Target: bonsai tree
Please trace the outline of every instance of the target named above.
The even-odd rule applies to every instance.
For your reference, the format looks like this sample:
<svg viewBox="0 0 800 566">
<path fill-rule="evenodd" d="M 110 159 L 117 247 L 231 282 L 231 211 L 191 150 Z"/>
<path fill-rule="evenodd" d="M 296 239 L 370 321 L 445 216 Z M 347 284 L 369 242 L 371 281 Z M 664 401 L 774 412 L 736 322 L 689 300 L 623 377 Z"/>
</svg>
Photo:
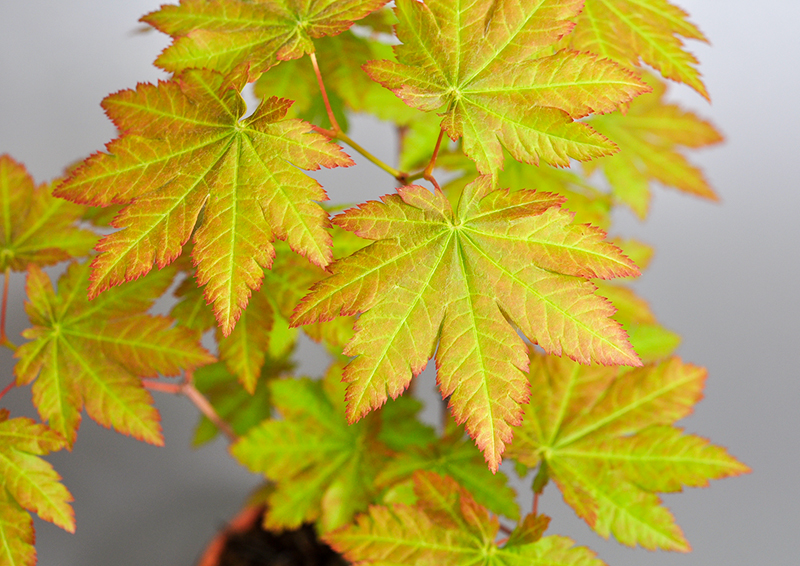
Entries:
<svg viewBox="0 0 800 566">
<path fill-rule="evenodd" d="M 0 411 L 0 565 L 36 564 L 31 512 L 71 532 L 75 528 L 69 491 L 42 456 L 75 445 L 83 410 L 92 420 L 147 443 L 164 443 L 151 391 L 186 395 L 203 415 L 194 440 L 201 444 L 221 433 L 230 438 L 232 457 L 267 480 L 254 502 L 263 506 L 263 527 L 276 533 L 312 524 L 318 535 L 351 562 L 370 564 L 600 564 L 591 551 L 548 531 L 549 518 L 538 509 L 538 494 L 553 488 L 600 535 L 630 546 L 686 552 L 689 544 L 658 495 L 748 471 L 724 449 L 674 426 L 701 398 L 706 371 L 673 355 L 680 338 L 662 326 L 628 284 L 646 268 L 653 251 L 641 241 L 609 236 L 613 208 L 624 205 L 645 219 L 654 182 L 712 200 L 716 193 L 681 151 L 722 141 L 712 124 L 664 100 L 667 80 L 685 83 L 708 99 L 693 56 L 683 49 L 682 39 L 706 40 L 685 13 L 665 0 L 424 0 L 317 0 L 184 0 L 144 16 L 142 21 L 174 39 L 154 63 L 172 78 L 111 94 L 102 103 L 120 135 L 51 184 L 35 186 L 23 165 L 7 154 L 0 157 L 3 292 L 0 343 L 16 352 L 15 379 L 2 392 L 28 384 L 42 423 Z M 358 152 L 396 181 L 397 190 L 343 210 L 325 206 L 326 191 L 303 171 L 354 166 L 352 155 Z M 388 164 L 348 135 L 348 117 L 362 112 L 394 124 L 400 141 L 397 161 Z M 420 421 L 421 402 L 408 392 L 432 357 L 445 409 L 438 428 Z M 294 376 L 293 356 L 300 331 L 326 347 L 333 362 L 322 379 Z M 25 271 L 29 327 L 19 341 L 5 335 L 10 271 Z M 532 475 L 533 509 L 520 509 L 505 474 Z M 153 302 L 175 288 L 169 316 L 150 313 Z M 240 93 L 249 82 L 261 103 L 250 114 Z M 63 275 L 53 282 L 41 267 L 68 261 Z M 213 334 L 213 349 L 200 344 L 205 333 Z"/>
</svg>

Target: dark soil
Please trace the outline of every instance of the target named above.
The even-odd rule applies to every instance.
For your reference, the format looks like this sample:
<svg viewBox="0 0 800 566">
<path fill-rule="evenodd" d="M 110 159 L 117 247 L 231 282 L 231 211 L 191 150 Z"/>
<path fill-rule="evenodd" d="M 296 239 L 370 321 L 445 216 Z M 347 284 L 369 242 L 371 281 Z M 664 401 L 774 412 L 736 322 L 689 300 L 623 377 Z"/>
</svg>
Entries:
<svg viewBox="0 0 800 566">
<path fill-rule="evenodd" d="M 285 531 L 281 533 L 272 533 L 261 528 L 261 519 L 246 531 L 229 534 L 218 566 L 348 566 L 348 562 L 326 544 L 318 539 L 312 525 L 307 524 L 296 530 Z"/>
</svg>

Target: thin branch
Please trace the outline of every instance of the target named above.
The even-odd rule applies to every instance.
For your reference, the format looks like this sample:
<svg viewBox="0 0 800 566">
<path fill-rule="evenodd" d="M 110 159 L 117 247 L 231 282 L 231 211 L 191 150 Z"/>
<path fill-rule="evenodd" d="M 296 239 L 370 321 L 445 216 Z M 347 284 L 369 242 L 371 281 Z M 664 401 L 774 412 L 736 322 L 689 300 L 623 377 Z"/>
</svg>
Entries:
<svg viewBox="0 0 800 566">
<path fill-rule="evenodd" d="M 206 397 L 197 390 L 192 383 L 186 383 L 183 387 L 183 394 L 190 399 L 201 412 L 205 416 L 214 423 L 217 428 L 226 435 L 231 442 L 236 442 L 238 437 L 230 425 L 219 416 Z"/>
<path fill-rule="evenodd" d="M 142 383 L 145 388 L 154 391 L 158 391 L 164 393 L 173 394 L 177 395 L 182 393 L 182 384 L 178 383 L 167 383 L 158 381 L 154 379 L 142 379 Z"/>
<path fill-rule="evenodd" d="M 186 371 L 186 380 L 182 383 L 166 383 L 151 379 L 143 379 L 142 382 L 145 388 L 156 391 L 172 394 L 181 394 L 187 397 L 198 409 L 207 418 L 232 442 L 238 441 L 238 437 L 230 425 L 220 417 L 206 397 L 196 389 L 192 381 L 192 372 Z"/>
<path fill-rule="evenodd" d="M 508 527 L 501 523 L 499 523 L 499 530 L 505 534 L 510 535 L 513 531 L 512 529 Z"/>
<path fill-rule="evenodd" d="M 442 191 L 438 183 L 432 174 L 438 155 L 444 135 L 444 130 L 441 127 L 431 159 L 423 172 L 423 178 L 433 184 L 437 191 Z"/>
<path fill-rule="evenodd" d="M 16 384 L 16 380 L 12 379 L 12 381 L 1 391 L 0 392 L 0 399 L 2 399 Z"/>
<path fill-rule="evenodd" d="M 6 346 L 13 351 L 17 351 L 17 346 L 8 339 L 6 332 L 7 311 L 11 269 L 8 265 L 4 272 L 4 279 L 2 300 L 2 304 L 0 307 L 0 345 Z"/>
<path fill-rule="evenodd" d="M 309 54 L 316 76 L 323 99 L 326 110 L 334 132 L 341 133 L 342 131 L 333 113 L 320 71 L 314 51 Z"/>
</svg>

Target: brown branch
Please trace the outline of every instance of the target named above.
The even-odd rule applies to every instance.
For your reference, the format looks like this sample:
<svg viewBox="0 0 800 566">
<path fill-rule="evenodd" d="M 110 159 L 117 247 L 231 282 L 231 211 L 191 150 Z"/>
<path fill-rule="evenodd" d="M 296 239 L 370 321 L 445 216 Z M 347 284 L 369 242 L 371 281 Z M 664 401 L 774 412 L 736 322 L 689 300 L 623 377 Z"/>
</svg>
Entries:
<svg viewBox="0 0 800 566">
<path fill-rule="evenodd" d="M 196 389 L 193 383 L 193 372 L 187 371 L 185 375 L 185 381 L 182 383 L 166 383 L 151 379 L 143 379 L 142 383 L 146 389 L 172 394 L 181 394 L 188 398 L 198 409 L 203 415 L 207 418 L 232 442 L 238 441 L 238 437 L 230 425 L 220 417 L 206 397 Z"/>
<path fill-rule="evenodd" d="M 10 278 L 11 270 L 9 265 L 4 272 L 4 279 L 2 300 L 2 304 L 0 307 L 0 345 L 6 346 L 13 351 L 17 351 L 17 346 L 8 339 L 6 332 L 7 309 L 8 303 L 8 297 L 10 282 Z"/>
<path fill-rule="evenodd" d="M 438 155 L 444 135 L 444 129 L 440 129 L 439 135 L 437 139 L 436 144 L 431 159 L 423 172 L 423 178 L 433 184 L 437 191 L 442 191 L 438 183 L 432 174 Z"/>
<path fill-rule="evenodd" d="M 0 392 L 0 399 L 2 399 L 16 384 L 16 380 L 12 379 L 12 381 L 1 391 Z"/>
<path fill-rule="evenodd" d="M 342 132 L 342 130 L 337 121 L 333 113 L 320 71 L 314 51 L 309 54 L 316 76 L 318 82 L 325 106 L 333 131 L 338 134 Z"/>
</svg>

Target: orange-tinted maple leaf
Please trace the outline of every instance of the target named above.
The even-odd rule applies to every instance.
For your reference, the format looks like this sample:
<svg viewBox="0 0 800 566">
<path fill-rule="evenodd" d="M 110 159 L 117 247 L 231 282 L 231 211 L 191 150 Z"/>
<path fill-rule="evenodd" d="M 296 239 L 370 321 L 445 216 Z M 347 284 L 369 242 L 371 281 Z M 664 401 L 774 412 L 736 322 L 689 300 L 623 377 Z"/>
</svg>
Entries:
<svg viewBox="0 0 800 566">
<path fill-rule="evenodd" d="M 33 400 L 42 418 L 72 446 L 75 439 L 84 403 L 89 416 L 99 423 L 153 444 L 163 444 L 158 414 L 151 399 L 138 377 L 154 377 L 158 375 L 177 375 L 181 370 L 209 363 L 215 359 L 199 345 L 193 333 L 181 328 L 173 328 L 171 319 L 144 314 L 172 281 L 172 270 L 162 270 L 123 287 L 111 290 L 90 302 L 85 295 L 89 282 L 90 264 L 72 263 L 60 279 L 57 294 L 48 276 L 36 266 L 29 266 L 26 310 L 33 326 L 23 332 L 23 336 L 31 341 L 21 346 L 15 355 L 19 360 L 15 367 L 18 385 L 34 382 Z"/>
<path fill-rule="evenodd" d="M 664 77 L 688 84 L 708 100 L 708 94 L 696 68 L 697 59 L 685 50 L 680 37 L 705 41 L 705 37 L 695 25 L 688 21 L 686 13 L 666 0 L 586 0 L 583 9 L 576 21 L 576 29 L 567 39 L 567 43 L 577 50 L 587 50 L 632 68 L 643 62 L 660 71 Z"/>
<path fill-rule="evenodd" d="M 424 3 L 413 0 L 396 0 L 396 33 L 402 44 L 394 48 L 398 62 L 388 61 L 370 62 L 364 67 L 372 78 L 391 90 L 409 105 L 422 110 L 443 112 L 442 127 L 453 140 L 463 137 L 464 152 L 477 163 L 479 172 L 489 173 L 502 168 L 504 146 L 515 159 L 528 163 L 538 163 L 540 159 L 553 165 L 568 166 L 570 158 L 584 160 L 614 153 L 616 146 L 587 126 L 574 120 L 592 113 L 608 112 L 649 89 L 625 68 L 590 54 L 567 50 L 552 54 L 547 50 L 574 27 L 572 20 L 580 11 L 584 0 L 547 0 L 540 2 L 497 2 L 493 0 L 430 0 Z"/>
<path fill-rule="evenodd" d="M 595 366 L 585 367 L 568 360 L 532 353 L 530 377 L 532 403 L 507 452 L 508 456 L 529 467 L 536 466 L 557 484 L 568 504 L 601 535 L 607 538 L 612 534 L 622 544 L 682 551 L 689 550 L 688 544 L 669 511 L 663 507 L 657 493 L 679 491 L 685 486 L 699 487 L 707 485 L 709 480 L 745 473 L 749 470 L 719 447 L 698 436 L 686 434 L 672 424 L 689 414 L 701 396 L 706 374 L 702 368 L 683 363 L 677 358 L 631 370 Z"/>
<path fill-rule="evenodd" d="M 565 537 L 554 536 L 540 537 L 548 521 L 542 517 L 529 519 L 514 531 L 505 543 L 496 541 L 500 525 L 497 517 L 492 516 L 452 479 L 431 472 L 419 471 L 414 473 L 414 489 L 418 502 L 414 505 L 398 504 L 371 507 L 368 514 L 359 516 L 356 523 L 325 536 L 326 541 L 354 564 L 397 565 L 404 564 L 450 566 L 469 566 L 479 564 L 486 566 L 533 565 L 584 566 L 602 566 L 602 562 L 586 547 L 573 547 L 574 542 Z"/>
<path fill-rule="evenodd" d="M 48 428 L 27 418 L 8 419 L 8 412 L 4 409 L 0 411 L 0 534 L 0 539 L 6 542 L 0 545 L 0 564 L 18 564 L 15 560 L 3 561 L 2 556 L 15 554 L 13 546 L 4 535 L 3 519 L 15 511 L 14 501 L 21 507 L 70 532 L 75 533 L 75 515 L 70 504 L 72 497 L 51 465 L 40 457 L 66 447 L 64 439 Z M 20 533 L 10 538 L 25 539 Z M 28 521 L 21 521 L 16 527 L 21 528 Z"/>
<path fill-rule="evenodd" d="M 57 194 L 74 201 L 103 206 L 116 203 L 129 204 L 112 223 L 121 230 L 103 238 L 96 248 L 102 253 L 94 260 L 89 294 L 93 297 L 103 290 L 148 273 L 154 262 L 161 268 L 174 260 L 190 237 L 202 212 L 202 220 L 194 235 L 193 259 L 197 267 L 197 277 L 225 335 L 231 332 L 252 291 L 260 286 L 264 271 L 274 259 L 273 238 L 281 238 L 316 265 L 325 266 L 332 257 L 327 213 L 313 201 L 328 199 L 318 183 L 298 170 L 352 165 L 352 161 L 337 146 L 315 132 L 304 121 L 283 119 L 291 101 L 272 98 L 262 102 L 252 116 L 241 120 L 246 107 L 237 89 L 224 76 L 208 70 L 190 70 L 157 85 L 146 84 L 107 97 L 102 104 L 123 135 L 108 145 L 109 153 L 95 154 L 57 190 Z"/>
<path fill-rule="evenodd" d="M 454 416 L 477 442 L 494 472 L 498 467 L 505 443 L 511 439 L 511 426 L 519 423 L 529 391 L 523 373 L 528 363 L 526 347 L 512 324 L 549 352 L 566 355 L 585 363 L 640 365 L 619 324 L 610 319 L 614 307 L 594 293 L 595 288 L 586 278 L 610 278 L 638 273 L 636 266 L 615 247 L 603 241 L 605 233 L 588 225 L 570 225 L 572 214 L 560 209 L 562 197 L 533 191 L 493 190 L 491 178 L 485 175 L 466 187 L 456 212 L 441 192 L 432 193 L 421 186 L 409 186 L 336 217 L 333 223 L 375 243 L 332 265 L 332 276 L 316 284 L 295 311 L 292 324 L 303 324 L 361 312 L 354 337 L 344 353 L 357 356 L 346 368 L 348 418 L 353 422 L 403 392 L 413 376 L 422 371 L 435 350 L 439 382 L 443 397 L 449 397 Z"/>
<path fill-rule="evenodd" d="M 352 26 L 353 22 L 364 17 L 385 4 L 388 0 L 316 0 L 300 2 L 293 0 L 256 1 L 230 0 L 182 0 L 178 6 L 169 5 L 144 16 L 141 20 L 172 36 L 175 41 L 156 59 L 156 65 L 172 72 L 194 67 L 207 67 L 226 73 L 235 70 L 248 70 L 253 78 L 283 60 L 296 59 L 314 51 L 313 38 L 339 34 Z"/>
<path fill-rule="evenodd" d="M 664 101 L 665 83 L 651 76 L 646 78 L 655 91 L 634 100 L 625 114 L 616 113 L 592 118 L 590 122 L 600 131 L 612 137 L 621 149 L 618 154 L 585 164 L 585 172 L 590 175 L 597 167 L 603 171 L 608 180 L 615 198 L 628 206 L 642 219 L 646 216 L 649 208 L 650 194 L 649 185 L 652 180 L 691 194 L 717 201 L 717 196 L 699 169 L 691 164 L 678 150 L 683 147 L 698 148 L 720 143 L 723 139 L 720 133 L 708 122 L 674 104 L 668 104 Z"/>
<path fill-rule="evenodd" d="M 36 186 L 24 166 L 7 155 L 0 155 L 0 273 L 7 268 L 23 272 L 29 263 L 45 266 L 78 256 L 86 255 L 97 242 L 97 235 L 90 231 L 74 226 L 87 208 L 52 196 L 52 185 Z"/>
</svg>

